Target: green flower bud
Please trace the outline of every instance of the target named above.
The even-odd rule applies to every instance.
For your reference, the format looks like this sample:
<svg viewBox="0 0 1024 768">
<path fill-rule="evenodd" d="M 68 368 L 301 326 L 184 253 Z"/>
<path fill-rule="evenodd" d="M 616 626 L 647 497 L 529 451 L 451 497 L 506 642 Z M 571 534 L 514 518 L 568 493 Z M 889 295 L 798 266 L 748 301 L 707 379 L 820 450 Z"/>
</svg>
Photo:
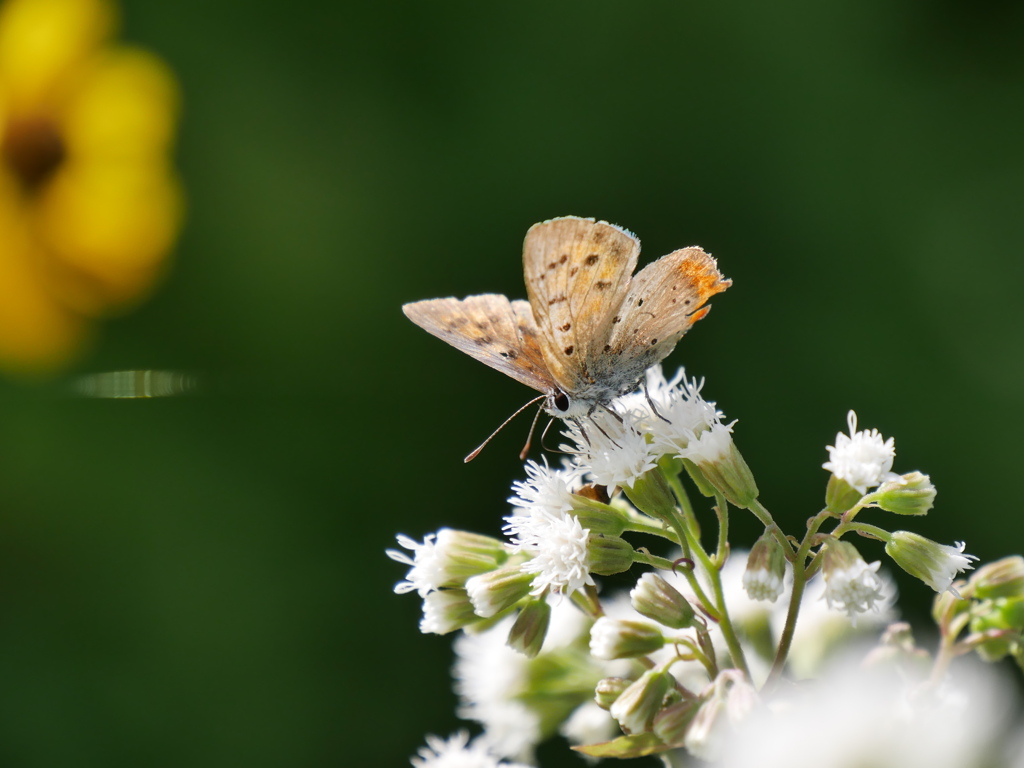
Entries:
<svg viewBox="0 0 1024 768">
<path fill-rule="evenodd" d="M 655 626 L 645 622 L 613 619 L 606 617 L 600 617 L 591 628 L 590 650 L 594 657 L 609 660 L 642 656 L 662 648 L 666 641 L 660 630 Z"/>
<path fill-rule="evenodd" d="M 675 507 L 675 498 L 669 485 L 661 471 L 657 467 L 641 475 L 633 484 L 632 488 L 624 487 L 623 491 L 632 503 L 641 511 L 653 517 L 663 520 L 669 519 Z"/>
<path fill-rule="evenodd" d="M 544 642 L 550 621 L 551 613 L 551 608 L 544 598 L 530 600 L 523 606 L 508 636 L 507 645 L 530 658 L 534 657 L 539 653 Z"/>
<path fill-rule="evenodd" d="M 904 531 L 897 531 L 892 534 L 885 547 L 886 553 L 905 571 L 926 583 L 938 593 L 951 588 L 953 579 L 957 573 L 973 568 L 970 561 L 978 559 L 971 555 L 962 555 L 965 543 L 961 542 L 954 546 L 941 545 L 915 533 Z"/>
<path fill-rule="evenodd" d="M 609 712 L 627 734 L 641 733 L 650 730 L 654 717 L 662 707 L 666 695 L 676 682 L 668 672 L 656 670 L 647 670 L 640 678 L 625 689 L 612 705 Z"/>
<path fill-rule="evenodd" d="M 973 573 L 970 578 L 965 593 L 969 596 L 985 599 L 1004 597 L 1024 597 L 1024 557 L 1014 555 L 986 564 Z"/>
<path fill-rule="evenodd" d="M 579 519 L 581 526 L 594 534 L 600 534 L 613 537 L 621 536 L 628 526 L 629 520 L 628 513 L 624 510 L 578 494 L 573 496 L 573 506 L 572 513 Z"/>
<path fill-rule="evenodd" d="M 731 435 L 731 427 L 716 423 L 712 428 L 701 433 L 687 445 L 686 457 L 694 462 L 704 476 L 730 503 L 740 508 L 748 508 L 757 497 L 759 492 L 752 474 L 747 464 L 733 442 Z"/>
<path fill-rule="evenodd" d="M 1021 630 L 1024 629 L 1024 598 L 997 598 L 976 604 L 970 624 L 971 633 L 977 635 L 996 630 L 999 635 L 983 641 L 975 648 L 982 659 L 989 662 L 998 661 L 1014 651 L 1020 639 Z"/>
<path fill-rule="evenodd" d="M 521 570 L 522 560 L 517 559 L 496 570 L 470 578 L 466 584 L 466 590 L 477 615 L 487 619 L 513 606 L 529 594 L 534 574 Z"/>
<path fill-rule="evenodd" d="M 629 570 L 633 563 L 634 549 L 628 542 L 620 538 L 591 533 L 588 537 L 587 543 L 589 570 L 593 573 L 599 575 L 611 575 Z"/>
<path fill-rule="evenodd" d="M 661 710 L 655 717 L 653 723 L 653 731 L 666 745 L 675 746 L 680 746 L 684 743 L 685 735 L 699 708 L 699 700 L 686 700 L 674 704 Z"/>
<path fill-rule="evenodd" d="M 628 678 L 616 677 L 609 677 L 601 680 L 596 684 L 594 700 L 602 709 L 609 710 L 614 703 L 626 688 L 633 683 Z"/>
<path fill-rule="evenodd" d="M 970 609 L 971 603 L 957 595 L 955 591 L 958 585 L 962 587 L 964 582 L 954 582 L 950 590 L 936 594 L 932 606 L 932 617 L 936 624 L 941 627 L 948 626 L 955 616 Z"/>
<path fill-rule="evenodd" d="M 863 494 L 835 475 L 831 475 L 826 489 L 826 507 L 829 512 L 841 513 L 850 509 L 860 501 Z"/>
<path fill-rule="evenodd" d="M 785 552 L 775 536 L 765 532 L 753 546 L 748 557 L 746 569 L 743 579 L 743 585 L 749 597 L 753 600 L 775 602 L 783 592 L 786 567 Z"/>
<path fill-rule="evenodd" d="M 699 467 L 692 461 L 688 459 L 682 459 L 683 466 L 701 494 L 706 497 L 713 498 L 716 492 L 714 486 L 704 475 Z"/>
<path fill-rule="evenodd" d="M 641 614 L 665 626 L 677 629 L 681 629 L 693 626 L 694 618 L 694 610 L 684 597 L 658 574 L 651 572 L 643 574 L 630 594 L 632 606 Z"/>
<path fill-rule="evenodd" d="M 928 475 L 915 471 L 904 475 L 897 479 L 885 482 L 865 500 L 873 502 L 886 511 L 904 515 L 924 515 L 933 507 L 936 494 L 936 490 Z"/>
</svg>

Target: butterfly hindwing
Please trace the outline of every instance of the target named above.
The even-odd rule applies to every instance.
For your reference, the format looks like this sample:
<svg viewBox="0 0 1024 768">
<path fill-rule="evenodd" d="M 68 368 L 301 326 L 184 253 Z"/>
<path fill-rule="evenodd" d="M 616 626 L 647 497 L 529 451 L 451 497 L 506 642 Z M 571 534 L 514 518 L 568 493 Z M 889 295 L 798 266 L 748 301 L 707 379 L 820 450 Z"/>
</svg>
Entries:
<svg viewBox="0 0 1024 768">
<path fill-rule="evenodd" d="M 703 306 L 711 296 L 727 289 L 732 283 L 718 271 L 715 259 L 698 247 L 692 247 L 675 251 L 650 264 L 634 276 L 617 315 L 613 319 L 607 354 L 597 375 L 609 376 L 613 370 L 639 378 L 645 370 L 668 355 L 682 336 L 698 320 L 705 316 L 711 308 Z"/>
<path fill-rule="evenodd" d="M 595 383 L 597 373 L 594 369 L 608 341 L 611 317 L 623 301 L 640 249 L 639 240 L 624 230 L 608 223 L 572 217 L 564 217 L 534 225 L 528 232 L 524 244 L 524 270 L 529 300 L 540 335 L 540 348 L 553 381 L 565 392 L 580 392 Z"/>
<path fill-rule="evenodd" d="M 433 335 L 489 366 L 540 392 L 547 393 L 553 391 L 554 385 L 538 343 L 539 334 L 526 301 L 510 302 L 504 295 L 484 294 L 461 299 L 445 298 L 414 302 L 403 306 L 403 311 L 410 320 Z"/>
</svg>

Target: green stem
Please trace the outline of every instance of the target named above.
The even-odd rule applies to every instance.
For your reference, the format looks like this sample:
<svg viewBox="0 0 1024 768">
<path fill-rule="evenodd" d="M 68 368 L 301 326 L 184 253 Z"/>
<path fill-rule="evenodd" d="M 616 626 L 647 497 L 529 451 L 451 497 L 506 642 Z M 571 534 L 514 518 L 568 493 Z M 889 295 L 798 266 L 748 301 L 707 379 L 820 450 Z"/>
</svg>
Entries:
<svg viewBox="0 0 1024 768">
<path fill-rule="evenodd" d="M 694 546 L 693 551 L 710 579 L 715 596 L 716 619 L 720 626 L 734 664 L 739 669 L 750 679 L 750 672 L 741 646 L 728 613 L 719 567 L 715 565 L 700 546 Z"/>
<path fill-rule="evenodd" d="M 671 570 L 675 567 L 675 563 L 671 560 L 657 556 L 645 551 L 639 550 L 635 550 L 633 556 L 633 562 L 648 565 L 663 570 Z"/>
<path fill-rule="evenodd" d="M 774 685 L 782 673 L 793 639 L 802 596 L 808 579 L 806 568 L 806 563 L 812 543 L 819 528 L 832 514 L 826 511 L 818 514 L 809 522 L 807 531 L 793 561 L 793 587 L 785 625 L 782 633 L 774 662 L 765 686 Z"/>
<path fill-rule="evenodd" d="M 837 526 L 835 530 L 832 531 L 832 535 L 838 538 L 847 532 L 852 531 L 864 537 L 881 541 L 888 542 L 891 538 L 891 533 L 877 526 L 864 523 L 858 523 L 847 521 Z"/>
<path fill-rule="evenodd" d="M 718 545 L 715 558 L 715 561 L 720 568 L 723 565 L 727 556 L 728 548 L 729 516 L 728 503 L 722 494 L 716 491 L 716 505 L 715 510 L 719 523 L 719 530 Z"/>
<path fill-rule="evenodd" d="M 791 559 L 795 555 L 796 551 L 792 544 L 775 522 L 772 516 L 759 499 L 754 499 L 747 508 L 764 524 L 766 528 L 779 542 L 786 553 L 787 559 Z"/>
<path fill-rule="evenodd" d="M 675 538 L 668 532 L 663 524 L 655 524 L 656 520 L 645 516 L 632 515 L 626 527 L 625 531 L 643 533 L 660 537 L 676 543 Z M 653 522 L 646 522 L 650 520 Z"/>
</svg>

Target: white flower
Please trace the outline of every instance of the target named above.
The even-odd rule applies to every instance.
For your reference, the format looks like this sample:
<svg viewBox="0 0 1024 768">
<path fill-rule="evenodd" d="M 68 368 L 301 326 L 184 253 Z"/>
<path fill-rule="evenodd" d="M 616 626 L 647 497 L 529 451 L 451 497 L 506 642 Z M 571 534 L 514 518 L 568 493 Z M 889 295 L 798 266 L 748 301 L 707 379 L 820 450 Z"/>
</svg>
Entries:
<svg viewBox="0 0 1024 768">
<path fill-rule="evenodd" d="M 765 568 L 759 568 L 752 570 L 745 570 L 742 581 L 744 589 L 751 600 L 775 602 L 782 593 L 784 586 L 783 578 Z"/>
<path fill-rule="evenodd" d="M 446 741 L 434 735 L 426 735 L 427 746 L 418 749 L 418 757 L 411 758 L 411 764 L 417 768 L 529 768 L 522 765 L 503 762 L 489 752 L 485 744 L 479 739 L 470 744 L 467 731 L 459 731 Z"/>
<path fill-rule="evenodd" d="M 857 417 L 854 411 L 850 409 L 848 416 L 849 437 L 841 432 L 837 434 L 835 446 L 827 446 L 830 460 L 822 466 L 838 478 L 845 481 L 863 495 L 869 488 L 899 477 L 891 472 L 895 454 L 894 439 L 891 437 L 884 441 L 877 429 L 857 431 Z"/>
<path fill-rule="evenodd" d="M 716 464 L 729 457 L 732 441 L 732 431 L 736 420 L 727 425 L 716 421 L 708 429 L 696 435 L 695 439 L 691 439 L 686 448 L 677 452 L 680 457 L 689 459 L 700 465 L 709 464 Z"/>
<path fill-rule="evenodd" d="M 413 552 L 412 557 L 399 550 L 389 549 L 385 553 L 393 560 L 411 566 L 406 576 L 406 580 L 397 583 L 394 588 L 394 593 L 403 594 L 416 590 L 422 598 L 445 582 L 446 576 L 442 566 L 443 558 L 437 547 L 436 540 L 438 536 L 445 533 L 448 529 L 443 529 L 436 534 L 427 534 L 422 544 L 403 534 L 397 534 L 396 539 L 401 546 Z"/>
<path fill-rule="evenodd" d="M 442 527 L 436 534 L 427 534 L 422 544 L 402 534 L 396 536 L 398 543 L 413 553 L 412 557 L 399 550 L 386 550 L 386 554 L 395 561 L 411 566 L 404 581 L 398 582 L 393 590 L 401 595 L 414 590 L 422 597 L 435 590 L 446 587 L 462 587 L 467 579 L 475 574 L 488 572 L 503 562 L 507 555 L 501 542 L 490 537 Z"/>
<path fill-rule="evenodd" d="M 660 454 L 675 454 L 686 446 L 695 435 L 707 429 L 724 415 L 716 410 L 714 403 L 707 402 L 699 395 L 704 380 L 687 379 L 682 367 L 670 381 L 666 381 L 660 365 L 656 365 L 646 371 L 646 395 L 642 389 L 618 399 L 613 406 L 620 413 L 631 413 L 637 426 L 651 435 L 654 446 Z"/>
<path fill-rule="evenodd" d="M 823 597 L 831 609 L 843 611 L 852 619 L 856 619 L 857 614 L 865 613 L 870 610 L 877 612 L 887 601 L 882 580 L 877 574 L 880 565 L 879 561 L 869 564 L 859 559 L 846 567 L 840 567 L 823 571 L 826 585 Z"/>
<path fill-rule="evenodd" d="M 562 434 L 574 441 L 575 446 L 562 445 L 563 450 L 574 455 L 576 464 L 582 472 L 588 473 L 596 483 L 611 488 L 618 486 L 631 488 L 638 478 L 655 467 L 658 456 L 647 441 L 633 414 L 627 413 L 617 417 L 604 411 L 597 411 L 584 422 L 567 422 L 568 430 Z"/>
<path fill-rule="evenodd" d="M 420 623 L 420 631 L 425 634 L 446 634 L 461 628 L 479 619 L 473 612 L 472 604 L 464 590 L 440 590 L 428 593 L 423 600 L 423 616 Z"/>
<path fill-rule="evenodd" d="M 529 459 L 524 466 L 528 477 L 527 481 L 515 481 L 512 486 L 516 495 L 507 500 L 514 506 L 532 511 L 544 512 L 557 517 L 573 509 L 573 491 L 578 486 L 579 470 L 574 468 L 554 471 L 545 464 L 543 466 Z"/>
<path fill-rule="evenodd" d="M 974 672 L 970 677 L 953 683 L 963 695 L 913 695 L 900 677 L 882 668 L 865 669 L 859 662 L 849 659 L 816 682 L 778 689 L 789 698 L 777 697 L 769 706 L 759 708 L 741 724 L 735 737 L 726 742 L 719 768 L 789 768 L 795 764 L 795 754 L 813 756 L 812 765 L 822 768 L 976 768 L 999 763 L 994 747 L 1014 707 L 1000 681 L 981 668 L 964 665 L 960 670 Z"/>
<path fill-rule="evenodd" d="M 595 585 L 589 569 L 588 537 L 589 530 L 583 529 L 576 517 L 572 515 L 557 517 L 541 512 L 525 515 L 515 515 L 505 518 L 507 524 L 504 528 L 516 550 L 526 552 L 533 557 L 521 566 L 524 572 L 537 574 L 533 581 L 531 594 L 538 595 L 549 589 L 552 593 L 569 595 L 586 585 Z"/>
<path fill-rule="evenodd" d="M 518 699 L 528 685 L 528 659 L 507 646 L 506 639 L 514 620 L 509 616 L 485 631 L 473 634 L 463 633 L 456 638 L 454 645 L 456 660 L 452 670 L 455 690 L 459 697 L 458 717 L 480 722 L 485 731 L 481 739 L 493 753 L 503 757 L 518 759 L 530 759 L 541 734 L 540 716 Z"/>
</svg>

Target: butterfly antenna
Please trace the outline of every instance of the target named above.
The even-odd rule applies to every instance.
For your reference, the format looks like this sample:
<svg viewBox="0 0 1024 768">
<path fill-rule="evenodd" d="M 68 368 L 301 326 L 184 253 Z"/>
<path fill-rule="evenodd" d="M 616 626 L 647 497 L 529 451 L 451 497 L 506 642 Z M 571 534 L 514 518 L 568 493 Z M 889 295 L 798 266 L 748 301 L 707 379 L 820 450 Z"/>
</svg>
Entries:
<svg viewBox="0 0 1024 768">
<path fill-rule="evenodd" d="M 531 446 L 532 440 L 539 417 L 543 409 L 543 405 L 538 408 L 538 409 L 532 422 L 527 438 L 526 442 L 519 456 L 521 461 L 525 461 Z"/>
<path fill-rule="evenodd" d="M 464 458 L 464 463 L 468 463 L 478 456 L 480 453 L 493 438 L 511 421 L 530 406 L 538 401 L 543 399 L 546 395 L 541 395 L 526 403 L 505 420 L 484 442 L 468 455 Z"/>
</svg>

